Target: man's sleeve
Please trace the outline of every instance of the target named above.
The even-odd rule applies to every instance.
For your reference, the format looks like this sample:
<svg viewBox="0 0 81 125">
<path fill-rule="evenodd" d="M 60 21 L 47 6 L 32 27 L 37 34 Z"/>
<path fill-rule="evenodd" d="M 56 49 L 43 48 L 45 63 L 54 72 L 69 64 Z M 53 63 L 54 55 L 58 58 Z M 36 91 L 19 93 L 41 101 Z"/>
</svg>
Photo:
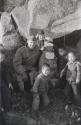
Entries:
<svg viewBox="0 0 81 125">
<path fill-rule="evenodd" d="M 38 88 L 40 83 L 40 79 L 37 75 L 37 79 L 36 77 L 32 90 L 34 93 L 38 93 Z"/>
<path fill-rule="evenodd" d="M 21 74 L 26 71 L 26 70 L 22 64 L 22 54 L 20 50 L 18 50 L 15 55 L 15 57 L 13 61 L 14 68 L 17 73 Z"/>
</svg>

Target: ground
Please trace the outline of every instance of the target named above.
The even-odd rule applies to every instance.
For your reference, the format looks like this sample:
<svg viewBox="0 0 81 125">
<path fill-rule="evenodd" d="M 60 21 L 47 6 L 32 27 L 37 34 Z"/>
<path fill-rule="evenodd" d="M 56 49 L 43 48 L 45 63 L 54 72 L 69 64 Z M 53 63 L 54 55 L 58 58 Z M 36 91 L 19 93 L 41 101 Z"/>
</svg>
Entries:
<svg viewBox="0 0 81 125">
<path fill-rule="evenodd" d="M 73 104 L 68 107 L 66 101 L 66 99 L 62 91 L 63 90 L 51 88 L 51 91 L 49 91 L 49 95 L 51 102 L 49 106 L 45 108 L 41 106 L 40 107 L 40 117 L 39 119 L 35 119 L 36 121 L 36 125 L 81 125 L 81 108 L 80 110 L 77 106 Z M 19 93 L 14 93 L 14 97 L 15 103 L 13 106 L 12 112 L 15 113 L 23 114 L 23 116 L 31 117 L 31 110 L 32 94 L 28 93 L 23 93 L 17 92 Z M 35 125 L 34 123 L 31 125 Z"/>
</svg>

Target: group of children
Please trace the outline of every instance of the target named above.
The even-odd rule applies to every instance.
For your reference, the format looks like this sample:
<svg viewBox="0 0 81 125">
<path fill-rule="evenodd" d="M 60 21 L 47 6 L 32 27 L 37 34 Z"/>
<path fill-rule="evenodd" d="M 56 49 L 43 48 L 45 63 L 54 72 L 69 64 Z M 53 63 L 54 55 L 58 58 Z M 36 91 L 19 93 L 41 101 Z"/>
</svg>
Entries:
<svg viewBox="0 0 81 125">
<path fill-rule="evenodd" d="M 73 52 L 69 52 L 67 55 L 67 62 L 65 58 L 65 63 L 64 65 L 62 61 L 62 66 L 61 68 L 61 64 L 58 65 L 58 58 L 55 53 L 55 49 L 53 43 L 53 41 L 47 37 L 47 40 L 45 44 L 44 41 L 44 36 L 41 36 L 45 34 L 43 32 L 42 35 L 40 34 L 36 36 L 36 39 L 32 37 L 28 40 L 27 41 L 27 45 L 22 47 L 18 49 L 15 55 L 13 62 L 14 68 L 16 72 L 17 80 L 19 84 L 19 87 L 21 91 L 24 91 L 25 88 L 24 83 L 29 84 L 29 79 L 31 83 L 31 91 L 33 96 L 32 105 L 32 111 L 38 114 L 39 110 L 39 107 L 41 99 L 42 99 L 44 106 L 47 106 L 50 102 L 50 100 L 48 96 L 49 84 L 52 81 L 50 80 L 56 78 L 58 79 L 62 79 L 65 75 L 66 82 L 68 83 L 65 83 L 68 89 L 67 97 L 69 102 L 71 103 L 72 99 L 77 100 L 75 101 L 81 104 L 79 85 L 80 87 L 81 77 L 81 64 L 77 59 L 74 53 Z M 37 70 L 37 66 L 39 63 L 39 59 L 41 63 L 41 66 L 39 65 Z M 0 56 L 2 56 L 2 50 L 0 50 Z M 1 89 L 2 85 L 0 85 L 0 94 L 2 90 Z M 37 38 L 37 42 L 38 48 L 36 45 L 35 47 L 36 41 Z M 60 51 L 62 55 L 61 49 L 59 49 L 59 53 Z M 72 96 L 71 97 L 71 92 L 74 95 Z M 11 84 L 9 84 L 11 88 L 12 88 Z M 59 70 L 58 72 L 58 67 L 60 67 Z M 0 106 L 0 107 L 2 111 L 1 104 Z M 45 49 L 45 46 L 47 50 L 43 50 Z M 61 61 L 59 57 L 59 62 Z M 1 84 L 1 82 L 5 83 L 2 81 L 0 81 Z M 43 45 L 46 44 L 47 42 L 47 45 Z M 61 57 L 62 59 L 62 56 L 58 56 Z M 1 96 L 0 99 L 1 101 Z M 51 50 L 51 54 L 50 52 Z M 42 52 L 42 56 L 41 54 Z M 3 57 L 4 59 L 4 56 Z M 2 64 L 2 61 L 1 62 Z"/>
<path fill-rule="evenodd" d="M 67 56 L 67 59 L 68 61 L 66 65 L 62 70 L 60 74 L 60 78 L 62 78 L 65 74 L 67 82 L 67 83 L 66 87 L 67 85 L 68 92 L 67 94 L 68 104 L 72 103 L 72 102 L 74 99 L 76 103 L 80 105 L 81 104 L 80 89 L 81 73 L 81 63 L 77 61 L 75 56 L 73 52 L 69 52 Z M 36 112 L 37 112 L 39 108 L 40 99 L 42 96 L 43 101 L 45 106 L 47 106 L 50 102 L 48 95 L 48 84 L 50 80 L 50 66 L 46 64 L 45 63 L 42 67 L 41 71 L 37 76 L 34 83 L 33 88 L 32 86 L 33 98 L 32 109 Z M 73 96 L 71 94 L 72 92 Z"/>
</svg>

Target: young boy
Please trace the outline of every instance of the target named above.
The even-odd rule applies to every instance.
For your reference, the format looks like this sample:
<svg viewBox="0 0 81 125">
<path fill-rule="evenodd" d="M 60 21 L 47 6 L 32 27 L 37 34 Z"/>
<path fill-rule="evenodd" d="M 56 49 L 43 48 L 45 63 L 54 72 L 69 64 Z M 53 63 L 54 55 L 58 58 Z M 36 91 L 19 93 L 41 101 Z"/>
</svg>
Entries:
<svg viewBox="0 0 81 125">
<path fill-rule="evenodd" d="M 74 96 L 75 101 L 78 103 L 79 101 L 80 103 L 80 98 L 79 87 L 78 89 L 81 78 L 81 73 L 80 69 L 81 71 L 80 66 L 81 65 L 80 62 L 77 61 L 75 56 L 73 52 L 69 52 L 71 53 L 68 53 L 67 58 L 68 56 L 68 62 L 65 67 L 62 71 L 60 77 L 62 77 L 65 73 L 66 75 L 66 79 L 68 82 L 67 87 L 68 91 L 67 95 L 68 93 L 68 97 L 67 97 L 69 102 L 70 100 L 71 102 L 71 97 L 72 97 L 73 99 L 73 96 L 71 96 L 71 94 L 71 92 Z"/>
<path fill-rule="evenodd" d="M 48 88 L 48 84 L 50 80 L 49 73 L 50 75 L 50 68 L 48 64 L 44 64 L 42 67 L 41 71 L 38 75 L 35 80 L 35 82 L 32 88 L 33 96 L 32 110 L 36 113 L 38 112 L 39 108 L 40 100 L 40 96 L 43 101 L 44 106 L 47 106 L 48 105 L 50 101 L 48 95 L 47 96 Z"/>
</svg>

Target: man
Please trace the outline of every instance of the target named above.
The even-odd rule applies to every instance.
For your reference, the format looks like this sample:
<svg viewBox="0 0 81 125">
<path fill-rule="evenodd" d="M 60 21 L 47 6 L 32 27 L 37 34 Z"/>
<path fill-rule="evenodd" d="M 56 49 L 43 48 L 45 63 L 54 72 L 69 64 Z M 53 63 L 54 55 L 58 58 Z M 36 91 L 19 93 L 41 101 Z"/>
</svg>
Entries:
<svg viewBox="0 0 81 125">
<path fill-rule="evenodd" d="M 37 74 L 37 67 L 41 52 L 38 47 L 37 47 L 33 36 L 32 36 L 27 40 L 27 44 L 29 45 L 25 46 L 24 46 L 18 49 L 15 55 L 14 61 L 13 62 L 15 70 L 17 74 L 17 80 L 19 84 L 19 87 L 21 91 L 24 91 L 24 83 L 26 83 L 26 86 L 29 87 L 29 86 L 31 87 L 29 83 L 29 77 L 32 85 L 33 83 L 33 81 L 35 77 Z"/>
<path fill-rule="evenodd" d="M 0 125 L 5 125 L 4 113 L 8 112 L 12 107 L 12 98 L 10 90 L 11 87 L 13 90 L 13 87 L 11 83 L 10 82 L 10 75 L 8 71 L 8 68 L 5 62 L 5 51 L 7 50 L 5 50 L 3 45 L 1 43 L 0 46 Z"/>
</svg>

